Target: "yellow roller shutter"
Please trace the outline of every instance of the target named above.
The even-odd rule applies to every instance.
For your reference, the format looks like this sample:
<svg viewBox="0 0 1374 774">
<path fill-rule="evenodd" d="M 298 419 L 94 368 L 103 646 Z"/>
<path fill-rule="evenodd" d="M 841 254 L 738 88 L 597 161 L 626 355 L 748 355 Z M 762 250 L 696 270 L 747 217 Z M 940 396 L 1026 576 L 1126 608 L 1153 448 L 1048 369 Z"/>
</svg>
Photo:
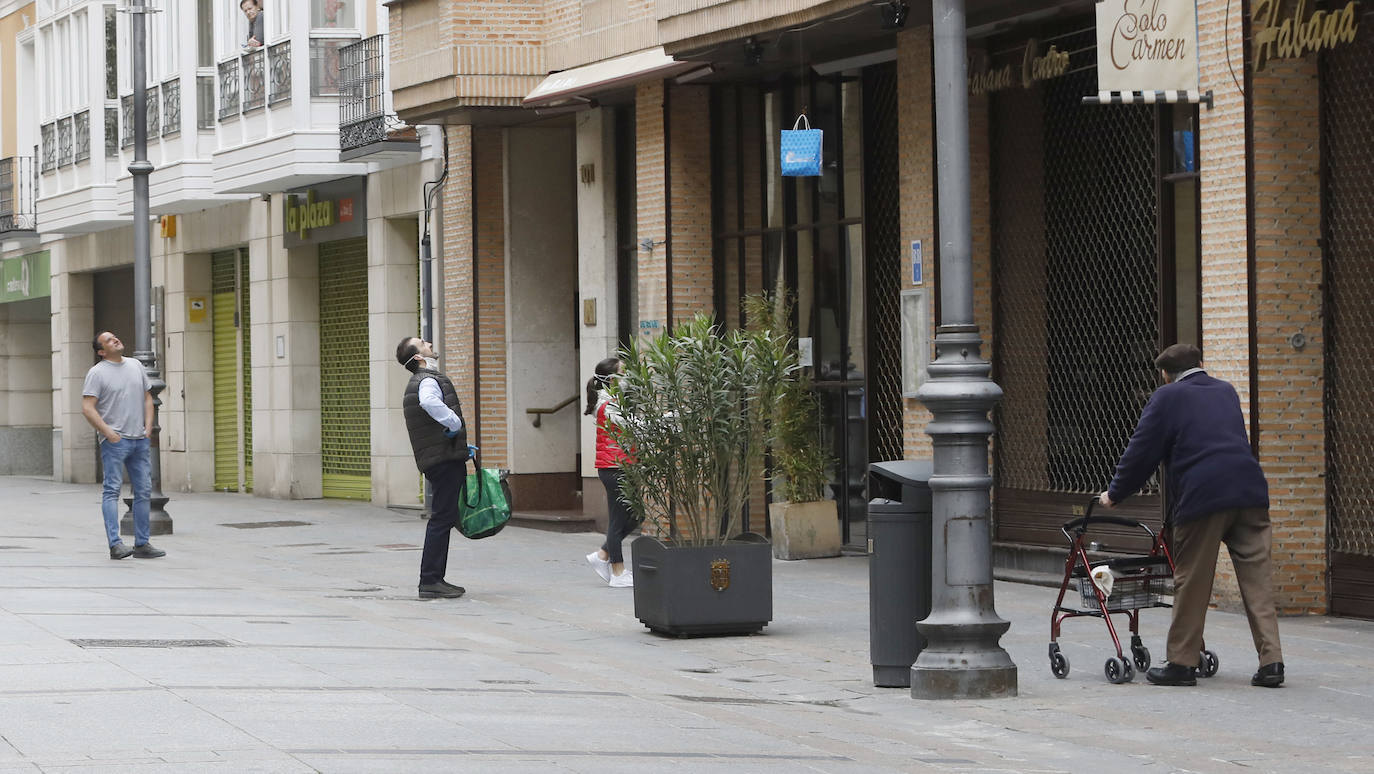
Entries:
<svg viewBox="0 0 1374 774">
<path fill-rule="evenodd" d="M 241 359 L 240 363 L 242 394 L 242 405 L 243 469 L 244 491 L 253 492 L 253 447 L 251 345 L 251 325 L 249 281 L 249 261 L 248 250 L 239 250 L 239 283 L 238 287 L 239 299 L 241 343 Z"/>
<path fill-rule="evenodd" d="M 221 491 L 239 491 L 238 377 L 238 330 L 235 324 L 236 295 L 235 288 L 235 268 L 237 253 L 233 250 L 212 253 L 213 398 L 214 418 L 214 489 Z"/>
<path fill-rule="evenodd" d="M 371 499 L 368 324 L 367 315 L 367 263 L 366 238 L 320 244 L 319 250 L 320 299 L 321 427 L 323 495 L 330 498 Z"/>
</svg>

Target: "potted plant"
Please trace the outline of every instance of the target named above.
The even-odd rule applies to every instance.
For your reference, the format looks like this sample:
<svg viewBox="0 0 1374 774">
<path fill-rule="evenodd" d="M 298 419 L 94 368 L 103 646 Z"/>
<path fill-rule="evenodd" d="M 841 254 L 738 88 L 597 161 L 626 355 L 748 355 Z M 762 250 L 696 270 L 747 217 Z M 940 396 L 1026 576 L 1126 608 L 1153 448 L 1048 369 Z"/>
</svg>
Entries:
<svg viewBox="0 0 1374 774">
<path fill-rule="evenodd" d="M 765 452 L 771 441 L 773 407 L 783 386 L 796 370 L 796 356 L 787 345 L 787 338 L 767 329 L 724 331 L 703 314 L 652 340 L 636 343 L 623 352 L 624 377 L 612 388 L 625 419 L 616 431 L 618 441 L 631 457 L 622 467 L 622 497 L 646 527 L 632 545 L 636 617 L 651 630 L 676 636 L 758 632 L 772 619 L 771 552 L 767 539 L 753 533 L 737 534 L 753 483 L 763 480 Z"/>
<path fill-rule="evenodd" d="M 772 413 L 771 479 L 775 499 L 769 504 L 769 519 L 773 557 L 786 560 L 839 556 L 841 552 L 842 539 L 836 503 L 825 498 L 825 487 L 830 477 L 827 471 L 830 460 L 821 447 L 819 435 L 819 403 L 804 373 L 798 367 L 779 389 Z M 748 317 L 773 330 L 790 330 L 792 309 L 791 299 L 780 289 L 773 299 L 761 295 L 749 298 L 746 308 Z M 795 340 L 788 340 L 789 349 L 795 349 Z"/>
<path fill-rule="evenodd" d="M 829 480 L 827 456 L 820 447 L 818 428 L 818 401 L 806 378 L 800 377 L 785 384 L 775 406 L 775 441 L 772 452 L 774 501 L 769 504 L 769 519 L 773 556 L 787 560 L 840 556 L 842 538 L 836 502 L 825 498 L 825 485 Z"/>
</svg>

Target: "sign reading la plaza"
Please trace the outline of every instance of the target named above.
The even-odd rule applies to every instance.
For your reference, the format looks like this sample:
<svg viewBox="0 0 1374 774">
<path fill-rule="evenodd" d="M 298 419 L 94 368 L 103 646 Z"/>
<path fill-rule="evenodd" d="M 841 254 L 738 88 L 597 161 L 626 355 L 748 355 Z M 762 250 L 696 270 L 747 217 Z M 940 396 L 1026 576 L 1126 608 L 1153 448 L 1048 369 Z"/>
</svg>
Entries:
<svg viewBox="0 0 1374 774">
<path fill-rule="evenodd" d="M 366 236 L 367 186 L 365 178 L 344 178 L 286 192 L 283 209 L 283 242 L 285 247 L 292 248 L 329 241 Z"/>
</svg>

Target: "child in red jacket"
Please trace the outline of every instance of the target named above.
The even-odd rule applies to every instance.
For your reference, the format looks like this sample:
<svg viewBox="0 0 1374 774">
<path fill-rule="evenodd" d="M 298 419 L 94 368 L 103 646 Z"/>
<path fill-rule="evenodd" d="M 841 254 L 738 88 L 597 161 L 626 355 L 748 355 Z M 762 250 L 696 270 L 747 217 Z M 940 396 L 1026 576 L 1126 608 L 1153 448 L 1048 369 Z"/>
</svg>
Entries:
<svg viewBox="0 0 1374 774">
<path fill-rule="evenodd" d="M 586 384 L 587 404 L 583 414 L 596 417 L 596 444 L 595 467 L 606 491 L 609 517 L 605 541 L 599 549 L 587 555 L 586 559 L 596 572 L 614 588 L 633 587 L 632 573 L 625 567 L 621 544 L 631 530 L 631 516 L 628 506 L 621 498 L 620 483 L 621 475 L 620 466 L 627 456 L 616 442 L 611 431 L 621 419 L 618 408 L 606 389 L 614 378 L 622 372 L 621 362 L 616 358 L 606 358 L 596 365 L 593 378 Z"/>
</svg>

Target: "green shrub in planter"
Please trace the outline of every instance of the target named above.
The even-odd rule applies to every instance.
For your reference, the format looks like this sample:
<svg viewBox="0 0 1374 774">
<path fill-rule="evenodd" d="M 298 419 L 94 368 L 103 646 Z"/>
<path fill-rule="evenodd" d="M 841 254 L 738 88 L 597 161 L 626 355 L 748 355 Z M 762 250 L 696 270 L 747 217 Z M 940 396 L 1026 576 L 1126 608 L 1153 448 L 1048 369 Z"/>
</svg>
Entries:
<svg viewBox="0 0 1374 774">
<path fill-rule="evenodd" d="M 703 314 L 650 341 L 637 342 L 621 355 L 625 374 L 612 389 L 625 418 L 615 435 L 632 459 L 622 465 L 622 495 L 634 514 L 644 522 L 644 535 L 632 544 L 636 616 L 653 631 L 679 635 L 758 632 L 772 617 L 771 554 L 764 539 L 755 535 L 737 535 L 753 483 L 763 477 L 765 453 L 772 440 L 773 410 L 782 389 L 798 368 L 787 338 L 768 329 L 724 331 Z"/>
</svg>

